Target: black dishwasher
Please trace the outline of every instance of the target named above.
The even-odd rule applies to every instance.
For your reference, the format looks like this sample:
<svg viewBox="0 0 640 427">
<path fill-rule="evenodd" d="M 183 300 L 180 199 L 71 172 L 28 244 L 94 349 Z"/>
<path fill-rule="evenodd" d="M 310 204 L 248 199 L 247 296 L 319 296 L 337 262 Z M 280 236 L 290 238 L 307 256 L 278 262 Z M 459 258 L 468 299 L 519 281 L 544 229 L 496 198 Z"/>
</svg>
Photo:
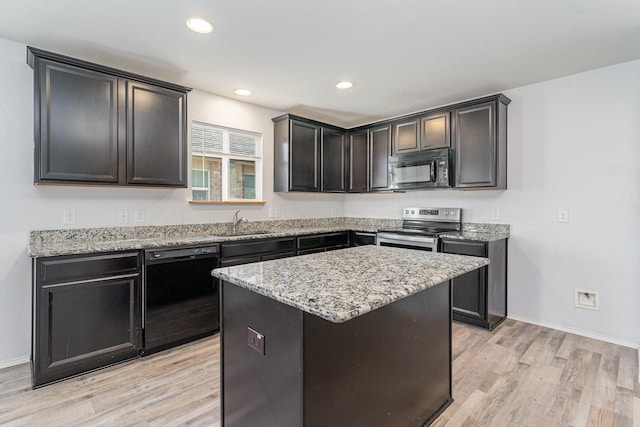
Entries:
<svg viewBox="0 0 640 427">
<path fill-rule="evenodd" d="M 144 283 L 143 338 L 142 356 L 150 354 L 213 334 L 219 330 L 219 280 L 211 276 L 211 270 L 218 267 L 219 261 L 218 245 L 193 247 L 183 247 L 145 251 Z"/>
</svg>

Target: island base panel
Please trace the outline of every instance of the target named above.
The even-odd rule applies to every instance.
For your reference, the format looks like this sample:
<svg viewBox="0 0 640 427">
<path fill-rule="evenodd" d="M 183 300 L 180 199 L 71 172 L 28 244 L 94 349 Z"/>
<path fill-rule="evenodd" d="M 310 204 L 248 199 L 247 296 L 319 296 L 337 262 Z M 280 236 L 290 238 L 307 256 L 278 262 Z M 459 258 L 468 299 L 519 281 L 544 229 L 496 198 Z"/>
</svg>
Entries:
<svg viewBox="0 0 640 427">
<path fill-rule="evenodd" d="M 223 425 L 229 427 L 245 425 L 313 427 L 318 426 L 428 426 L 451 402 L 451 289 L 448 281 L 343 323 L 332 323 L 226 282 L 223 286 L 222 366 L 223 384 L 222 397 Z M 265 336 L 265 356 L 260 354 L 247 344 L 248 326 Z"/>
<path fill-rule="evenodd" d="M 273 427 L 302 426 L 302 377 L 301 373 L 302 359 L 302 311 L 227 282 L 223 282 L 222 293 L 221 345 L 222 357 L 221 369 L 222 383 L 222 425 L 226 427 L 241 427 L 250 426 Z M 250 345 L 250 329 L 264 336 L 264 356 Z"/>
</svg>

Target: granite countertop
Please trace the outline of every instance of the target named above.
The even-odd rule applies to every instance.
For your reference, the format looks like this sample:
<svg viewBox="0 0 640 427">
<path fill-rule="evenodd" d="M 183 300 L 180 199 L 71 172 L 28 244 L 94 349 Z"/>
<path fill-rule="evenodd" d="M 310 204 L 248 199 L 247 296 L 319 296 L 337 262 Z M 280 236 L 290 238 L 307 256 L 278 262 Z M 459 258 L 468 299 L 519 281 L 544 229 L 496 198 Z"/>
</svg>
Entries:
<svg viewBox="0 0 640 427">
<path fill-rule="evenodd" d="M 176 225 L 72 229 L 31 231 L 28 252 L 30 257 L 35 257 L 86 254 L 90 253 L 135 250 L 213 244 L 222 242 L 296 236 L 300 235 L 346 231 L 354 231 L 375 232 L 379 229 L 397 228 L 402 224 L 401 220 L 362 218 L 333 217 L 308 219 L 267 221 L 253 221 L 239 225 L 240 235 L 231 235 L 231 223 L 188 224 Z M 500 240 L 509 237 L 509 226 L 505 224 L 496 224 L 464 223 L 462 232 L 446 233 L 443 237 L 457 239 L 488 241 Z"/>
<path fill-rule="evenodd" d="M 335 323 L 341 323 L 488 264 L 489 260 L 485 258 L 465 256 L 370 245 L 269 261 L 215 269 L 211 274 L 224 280 Z"/>
<path fill-rule="evenodd" d="M 464 240 L 479 241 L 488 242 L 500 240 L 504 239 L 508 239 L 510 236 L 509 232 L 490 232 L 468 231 L 464 231 L 459 232 L 441 233 L 439 238 L 449 239 Z"/>
<path fill-rule="evenodd" d="M 250 233 L 230 236 L 223 233 L 217 235 L 163 236 L 147 238 L 137 238 L 114 240 L 103 240 L 97 239 L 81 241 L 71 240 L 62 240 L 55 242 L 32 243 L 29 248 L 29 256 L 34 257 L 55 256 L 62 255 L 147 249 L 213 244 L 222 242 L 296 236 L 300 235 L 346 231 L 352 229 L 348 227 L 311 227 L 307 228 L 293 228 L 284 230 L 260 231 L 255 234 Z"/>
</svg>

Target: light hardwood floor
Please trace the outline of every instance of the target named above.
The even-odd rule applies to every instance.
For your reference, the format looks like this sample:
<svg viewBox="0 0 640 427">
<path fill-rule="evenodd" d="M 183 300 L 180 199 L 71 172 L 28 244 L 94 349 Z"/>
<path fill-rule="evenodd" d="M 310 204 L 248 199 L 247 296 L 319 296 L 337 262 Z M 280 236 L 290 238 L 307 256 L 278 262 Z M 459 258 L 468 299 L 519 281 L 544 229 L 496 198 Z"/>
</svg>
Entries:
<svg viewBox="0 0 640 427">
<path fill-rule="evenodd" d="M 492 333 L 454 323 L 453 395 L 455 402 L 434 422 L 436 426 L 640 426 L 640 385 L 638 381 L 637 355 L 635 350 L 524 323 L 507 320 Z M 216 336 L 145 358 L 81 376 L 35 390 L 30 389 L 30 372 L 27 364 L 0 370 L 0 425 L 19 426 L 90 426 L 103 425 L 172 426 L 183 425 L 219 427 L 219 340 Z"/>
</svg>

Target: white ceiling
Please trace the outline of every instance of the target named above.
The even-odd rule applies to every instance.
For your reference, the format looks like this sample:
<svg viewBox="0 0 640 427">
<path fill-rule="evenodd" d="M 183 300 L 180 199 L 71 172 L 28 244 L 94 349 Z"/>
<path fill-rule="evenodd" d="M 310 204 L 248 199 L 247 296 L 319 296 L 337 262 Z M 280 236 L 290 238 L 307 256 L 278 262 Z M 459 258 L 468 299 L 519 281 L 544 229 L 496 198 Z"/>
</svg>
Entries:
<svg viewBox="0 0 640 427">
<path fill-rule="evenodd" d="M 79 0 L 0 0 L 0 36 L 41 48 L 280 110 L 348 127 L 381 119 L 640 58 L 640 0 L 255 0 L 117 0 L 101 1 Z M 183 22 L 193 15 L 211 20 L 215 32 L 200 36 L 187 30 Z M 355 82 L 355 88 L 343 92 L 335 88 L 336 82 L 346 79 Z M 234 88 L 249 88 L 254 94 L 247 99 L 233 95 Z"/>
</svg>

